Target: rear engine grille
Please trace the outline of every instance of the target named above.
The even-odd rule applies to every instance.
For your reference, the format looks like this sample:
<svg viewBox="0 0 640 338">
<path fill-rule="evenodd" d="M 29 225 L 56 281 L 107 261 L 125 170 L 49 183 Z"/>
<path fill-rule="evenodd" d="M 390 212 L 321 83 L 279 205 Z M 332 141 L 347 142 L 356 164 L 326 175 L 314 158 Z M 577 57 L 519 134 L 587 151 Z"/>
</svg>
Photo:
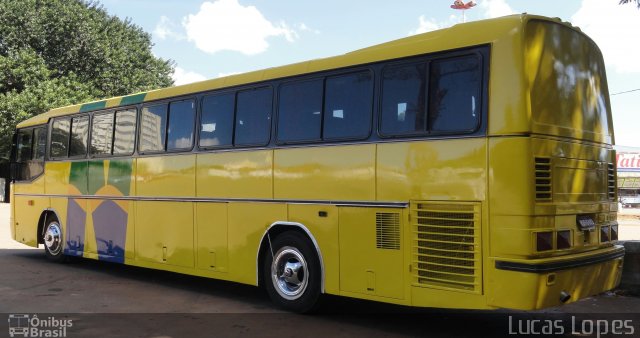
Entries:
<svg viewBox="0 0 640 338">
<path fill-rule="evenodd" d="M 614 201 L 616 196 L 616 179 L 615 175 L 616 173 L 615 166 L 613 163 L 609 163 L 608 166 L 608 178 L 607 182 L 608 186 L 608 197 L 610 201 Z"/>
<path fill-rule="evenodd" d="M 411 202 L 411 220 L 413 231 L 412 268 L 415 285 L 469 292 L 480 293 L 481 289 L 480 219 L 480 203 L 452 203 L 422 202 Z"/>
<path fill-rule="evenodd" d="M 536 188 L 535 193 L 536 201 L 541 202 L 546 202 L 552 200 L 552 188 L 551 165 L 551 160 L 548 158 L 541 158 L 537 157 L 539 158 L 535 158 L 535 186 Z"/>
</svg>

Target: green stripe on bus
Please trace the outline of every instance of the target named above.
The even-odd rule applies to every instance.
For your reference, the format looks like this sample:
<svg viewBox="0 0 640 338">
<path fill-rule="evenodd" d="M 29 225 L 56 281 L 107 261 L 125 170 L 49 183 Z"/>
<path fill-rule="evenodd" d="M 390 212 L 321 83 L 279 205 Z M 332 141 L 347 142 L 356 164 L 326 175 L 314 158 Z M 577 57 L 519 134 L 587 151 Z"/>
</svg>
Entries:
<svg viewBox="0 0 640 338">
<path fill-rule="evenodd" d="M 146 93 L 142 93 L 140 94 L 130 95 L 122 98 L 120 104 L 120 106 L 135 104 L 143 102 L 146 95 Z"/>
<path fill-rule="evenodd" d="M 106 107 L 106 100 L 102 100 L 104 101 L 95 102 L 91 103 L 83 104 L 80 109 L 80 112 L 86 112 L 94 110 L 102 109 Z"/>
</svg>

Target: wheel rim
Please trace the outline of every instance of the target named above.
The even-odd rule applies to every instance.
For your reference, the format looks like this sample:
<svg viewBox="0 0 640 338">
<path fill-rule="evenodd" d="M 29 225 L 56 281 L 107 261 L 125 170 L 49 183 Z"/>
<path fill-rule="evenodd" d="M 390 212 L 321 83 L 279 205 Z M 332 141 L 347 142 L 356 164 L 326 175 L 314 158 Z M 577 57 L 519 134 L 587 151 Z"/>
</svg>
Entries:
<svg viewBox="0 0 640 338">
<path fill-rule="evenodd" d="M 274 286 L 279 295 L 288 300 L 294 300 L 302 296 L 307 287 L 309 278 L 308 273 L 308 265 L 302 254 L 296 248 L 290 247 L 282 247 L 275 255 L 271 267 L 271 275 Z"/>
<path fill-rule="evenodd" d="M 44 237 L 44 242 L 46 250 L 53 255 L 59 254 L 62 249 L 62 232 L 59 224 L 55 222 L 49 224 L 45 232 Z"/>
</svg>

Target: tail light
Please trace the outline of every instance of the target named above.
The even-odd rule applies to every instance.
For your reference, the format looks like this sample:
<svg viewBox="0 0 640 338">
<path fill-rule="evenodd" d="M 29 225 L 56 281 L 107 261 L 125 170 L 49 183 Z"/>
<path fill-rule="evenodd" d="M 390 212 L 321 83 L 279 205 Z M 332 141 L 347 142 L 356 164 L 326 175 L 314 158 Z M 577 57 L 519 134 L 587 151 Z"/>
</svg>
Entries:
<svg viewBox="0 0 640 338">
<path fill-rule="evenodd" d="M 572 243 L 571 238 L 571 232 L 572 231 L 568 230 L 557 231 L 556 248 L 559 250 L 566 249 L 570 248 Z"/>
<path fill-rule="evenodd" d="M 617 241 L 618 239 L 618 225 L 617 223 L 613 223 L 611 226 L 611 233 L 610 237 L 611 241 Z"/>
<path fill-rule="evenodd" d="M 550 232 L 540 232 L 536 233 L 536 250 L 540 252 L 541 251 L 548 251 L 553 249 L 553 232 L 549 231 Z"/>
<path fill-rule="evenodd" d="M 609 240 L 609 226 L 602 226 L 600 232 L 600 242 L 603 243 L 608 242 Z"/>
</svg>

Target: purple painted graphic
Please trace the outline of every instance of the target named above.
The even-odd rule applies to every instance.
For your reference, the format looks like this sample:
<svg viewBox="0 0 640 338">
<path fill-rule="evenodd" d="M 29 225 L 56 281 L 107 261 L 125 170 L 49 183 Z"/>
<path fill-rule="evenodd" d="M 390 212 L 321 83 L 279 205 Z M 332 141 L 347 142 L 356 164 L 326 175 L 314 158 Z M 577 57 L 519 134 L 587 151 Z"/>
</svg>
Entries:
<svg viewBox="0 0 640 338">
<path fill-rule="evenodd" d="M 92 214 L 99 258 L 101 260 L 123 263 L 124 259 L 127 223 L 127 213 L 117 204 L 113 201 L 107 200 L 101 203 Z"/>
<path fill-rule="evenodd" d="M 85 227 L 86 223 L 86 213 L 74 199 L 68 199 L 67 220 L 67 233 L 66 244 L 64 252 L 66 255 L 81 256 L 84 250 Z"/>
</svg>

